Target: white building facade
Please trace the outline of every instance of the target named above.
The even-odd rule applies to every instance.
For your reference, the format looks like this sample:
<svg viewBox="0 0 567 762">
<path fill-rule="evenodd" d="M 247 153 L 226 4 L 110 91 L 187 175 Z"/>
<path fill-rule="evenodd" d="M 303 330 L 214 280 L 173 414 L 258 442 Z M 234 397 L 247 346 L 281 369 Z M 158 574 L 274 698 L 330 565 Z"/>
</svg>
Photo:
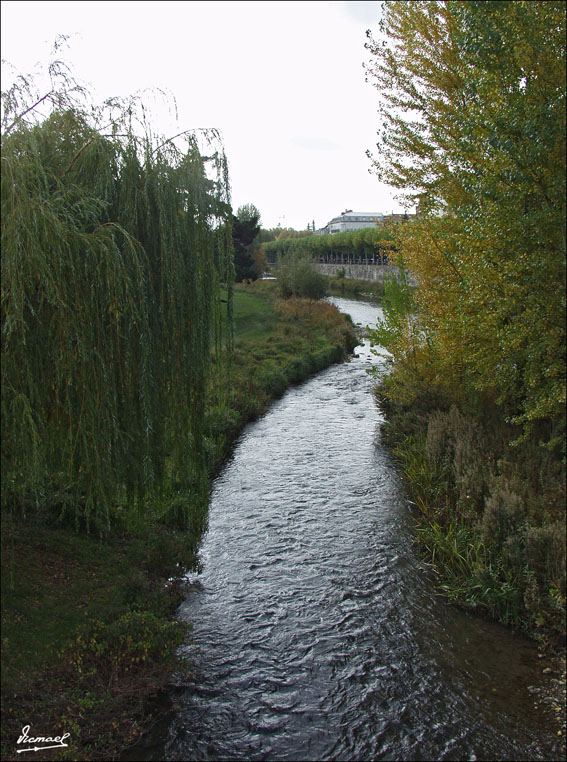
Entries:
<svg viewBox="0 0 567 762">
<path fill-rule="evenodd" d="M 331 234 L 341 232 L 357 230 L 362 228 L 373 227 L 384 221 L 384 214 L 376 212 L 374 213 L 354 212 L 351 210 L 346 210 L 338 216 L 329 221 L 325 227 L 316 231 L 319 234 Z"/>
</svg>

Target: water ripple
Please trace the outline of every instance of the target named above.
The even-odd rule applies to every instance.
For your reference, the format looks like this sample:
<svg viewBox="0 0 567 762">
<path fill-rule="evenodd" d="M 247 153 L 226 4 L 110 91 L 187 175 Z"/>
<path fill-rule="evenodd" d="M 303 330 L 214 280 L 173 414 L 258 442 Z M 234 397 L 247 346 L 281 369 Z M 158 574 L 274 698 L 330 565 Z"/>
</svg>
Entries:
<svg viewBox="0 0 567 762">
<path fill-rule="evenodd" d="M 187 647 L 194 675 L 176 698 L 180 708 L 171 727 L 165 751 L 167 759 L 215 760 L 544 759 L 546 755 L 534 742 L 542 730 L 525 687 L 536 680 L 537 660 L 532 645 L 495 625 L 477 620 L 446 605 L 436 594 L 429 578 L 412 551 L 411 519 L 396 471 L 380 441 L 379 414 L 372 402 L 372 381 L 365 372 L 370 356 L 367 342 L 349 364 L 335 366 L 285 395 L 264 418 L 245 430 L 232 460 L 215 483 L 207 535 L 202 550 L 203 571 L 194 582 L 178 615 L 194 624 L 194 644 Z M 344 309 L 363 325 L 373 322 L 379 308 L 343 301 Z M 498 687 L 508 686 L 505 703 L 498 699 Z"/>
</svg>

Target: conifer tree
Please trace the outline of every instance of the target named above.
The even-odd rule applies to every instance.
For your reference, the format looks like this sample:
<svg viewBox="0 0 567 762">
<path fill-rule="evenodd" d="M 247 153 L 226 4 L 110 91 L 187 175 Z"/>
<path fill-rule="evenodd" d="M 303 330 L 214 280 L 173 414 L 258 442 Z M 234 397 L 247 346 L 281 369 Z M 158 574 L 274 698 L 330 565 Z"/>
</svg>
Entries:
<svg viewBox="0 0 567 762">
<path fill-rule="evenodd" d="M 252 204 L 240 206 L 233 218 L 233 231 L 235 274 L 236 281 L 254 280 L 259 276 L 254 258 L 254 245 L 260 230 L 260 214 L 257 208 Z"/>
</svg>

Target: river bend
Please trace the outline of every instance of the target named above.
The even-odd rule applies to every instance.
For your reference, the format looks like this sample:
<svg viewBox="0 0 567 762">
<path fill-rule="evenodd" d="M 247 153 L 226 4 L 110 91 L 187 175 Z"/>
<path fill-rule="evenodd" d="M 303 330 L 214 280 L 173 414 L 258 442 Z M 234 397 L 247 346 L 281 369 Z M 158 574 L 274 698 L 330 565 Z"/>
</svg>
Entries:
<svg viewBox="0 0 567 762">
<path fill-rule="evenodd" d="M 378 361 L 365 341 L 349 363 L 335 365 L 285 394 L 262 419 L 247 427 L 236 446 L 233 457 L 214 484 L 208 530 L 201 550 L 202 572 L 190 579 L 190 589 L 178 615 L 194 624 L 194 642 L 185 648 L 195 668 L 176 691 L 177 710 L 165 747 L 165 758 L 199 760 L 406 760 L 545 759 L 549 754 L 536 740 L 546 736 L 526 688 L 542 674 L 533 645 L 504 628 L 456 610 L 437 595 L 429 572 L 420 562 L 413 547 L 410 509 L 391 457 L 379 438 L 380 415 L 372 400 L 373 382 L 365 370 Z M 334 301 L 362 325 L 373 323 L 380 308 L 343 299 Z"/>
</svg>

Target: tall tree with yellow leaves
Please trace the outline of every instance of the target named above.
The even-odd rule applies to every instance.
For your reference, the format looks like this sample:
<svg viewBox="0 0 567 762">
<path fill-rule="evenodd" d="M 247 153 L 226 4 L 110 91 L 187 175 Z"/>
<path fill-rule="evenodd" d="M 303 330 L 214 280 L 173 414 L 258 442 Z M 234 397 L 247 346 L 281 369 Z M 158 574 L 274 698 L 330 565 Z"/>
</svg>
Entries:
<svg viewBox="0 0 567 762">
<path fill-rule="evenodd" d="M 473 389 L 501 405 L 509 419 L 523 426 L 527 434 L 536 423 L 544 438 L 557 441 L 565 404 L 565 4 L 558 2 L 386 2 L 380 32 L 366 44 L 373 57 L 366 71 L 380 93 L 382 126 L 372 164 L 380 180 L 398 188 L 422 209 L 419 221 L 399 228 L 400 244 L 407 267 L 420 283 L 416 294 L 424 353 L 428 353 L 428 380 L 470 393 Z"/>
</svg>

